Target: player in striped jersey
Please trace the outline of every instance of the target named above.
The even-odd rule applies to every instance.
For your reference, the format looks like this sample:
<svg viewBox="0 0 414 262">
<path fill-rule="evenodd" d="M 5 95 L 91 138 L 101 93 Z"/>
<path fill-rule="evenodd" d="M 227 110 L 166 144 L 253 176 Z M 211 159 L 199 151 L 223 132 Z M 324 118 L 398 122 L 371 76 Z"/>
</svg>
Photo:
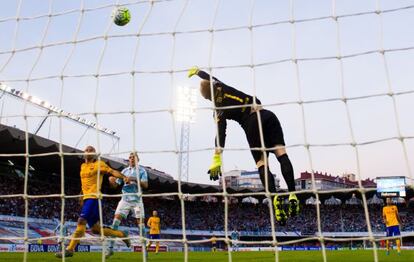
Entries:
<svg viewBox="0 0 414 262">
<path fill-rule="evenodd" d="M 110 180 L 110 184 L 114 187 L 122 185 L 122 199 L 120 200 L 116 209 L 112 225 L 112 229 L 117 230 L 122 220 L 127 218 L 130 212 L 136 220 L 140 231 L 140 235 L 143 235 L 145 214 L 144 211 L 144 207 L 142 199 L 138 194 L 140 191 L 139 189 L 146 189 L 148 186 L 148 176 L 146 171 L 143 167 L 138 165 L 139 161 L 139 156 L 135 153 L 130 153 L 129 158 L 129 166 L 122 170 L 122 174 L 129 179 L 129 183 L 124 183 L 123 180 L 114 178 Z M 105 257 L 108 258 L 113 255 L 114 240 L 111 240 Z M 140 188 L 138 186 L 139 183 Z"/>
<path fill-rule="evenodd" d="M 67 225 L 66 224 L 64 220 L 62 224 L 61 221 L 57 219 L 54 219 L 55 222 L 56 220 L 57 225 L 53 231 L 58 238 L 57 244 L 58 242 L 58 244 L 63 246 L 63 243 L 67 242 L 62 238 L 64 238 L 70 235 L 68 229 Z"/>
<path fill-rule="evenodd" d="M 240 235 L 240 234 L 237 230 L 233 230 L 231 233 L 231 239 L 234 241 L 239 241 Z M 232 241 L 232 245 L 233 251 L 238 251 L 239 249 L 239 243 L 233 242 Z"/>
</svg>

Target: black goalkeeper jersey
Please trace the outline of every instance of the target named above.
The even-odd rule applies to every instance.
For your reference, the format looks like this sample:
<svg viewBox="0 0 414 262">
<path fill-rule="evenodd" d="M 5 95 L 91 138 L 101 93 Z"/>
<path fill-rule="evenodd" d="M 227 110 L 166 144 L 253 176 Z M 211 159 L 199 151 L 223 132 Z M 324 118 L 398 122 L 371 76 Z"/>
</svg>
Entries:
<svg viewBox="0 0 414 262">
<path fill-rule="evenodd" d="M 216 110 L 217 114 L 217 119 L 219 143 L 220 147 L 224 147 L 225 145 L 226 132 L 227 124 L 226 119 L 233 120 L 239 123 L 244 130 L 246 131 L 249 116 L 251 112 L 251 108 L 254 101 L 253 97 L 223 83 L 215 77 L 210 78 L 209 74 L 205 72 L 200 70 L 197 75 L 201 78 L 210 81 L 211 79 L 213 80 L 214 100 L 215 106 L 219 108 Z M 242 107 L 230 108 L 220 108 L 222 107 L 228 107 L 231 106 L 240 106 Z M 261 104 L 259 99 L 255 98 L 257 104 Z M 215 141 L 217 147 L 217 138 Z"/>
</svg>

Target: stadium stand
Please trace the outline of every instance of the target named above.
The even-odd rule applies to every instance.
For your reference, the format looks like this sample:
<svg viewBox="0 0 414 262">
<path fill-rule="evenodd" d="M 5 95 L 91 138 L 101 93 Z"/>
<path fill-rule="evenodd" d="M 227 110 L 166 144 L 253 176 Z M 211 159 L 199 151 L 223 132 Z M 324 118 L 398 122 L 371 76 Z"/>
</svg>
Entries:
<svg viewBox="0 0 414 262">
<path fill-rule="evenodd" d="M 0 233 L 4 238 L 23 237 L 25 208 L 23 197 L 19 195 L 24 193 L 24 157 L 7 158 L 0 157 L 0 184 L 5 186 L 0 187 L 0 196 L 11 195 L 18 196 L 0 197 Z M 216 198 L 214 202 L 208 202 L 204 199 L 189 198 L 185 203 L 186 213 L 186 228 L 190 238 L 197 237 L 209 237 L 214 231 L 216 235 L 223 234 L 224 216 L 224 204 L 221 198 Z M 350 204 L 346 200 L 351 198 L 352 193 L 334 193 L 334 198 L 340 199 L 345 204 L 335 205 L 321 205 L 321 223 L 323 232 L 366 234 L 367 228 L 363 211 L 360 205 Z M 236 229 L 241 232 L 242 239 L 250 239 L 254 237 L 270 237 L 270 223 L 269 210 L 267 204 L 263 204 L 263 197 L 258 204 L 242 203 L 240 198 L 229 205 L 229 231 Z M 29 238 L 36 238 L 53 236 L 53 231 L 60 219 L 61 209 L 61 197 L 48 197 L 46 198 L 29 198 L 28 215 L 29 219 L 28 228 Z M 28 195 L 60 194 L 61 176 L 57 172 L 60 168 L 60 158 L 51 156 L 48 160 L 38 158 L 30 159 L 30 166 L 28 181 Z M 151 210 L 157 210 L 161 218 L 161 227 L 165 238 L 181 238 L 182 231 L 180 203 L 177 197 L 144 197 L 144 202 L 147 218 Z M 290 219 L 286 226 L 277 226 L 278 237 L 299 237 L 309 235 L 314 235 L 317 229 L 315 204 L 304 205 L 299 216 Z M 79 165 L 81 160 L 79 156 L 69 156 L 65 161 L 65 195 L 69 196 L 79 194 Z M 1 126 L 0 131 L 3 138 L 0 142 L 1 153 L 11 153 L 23 145 L 24 137 L 22 132 L 13 128 Z M 151 193 L 176 191 L 178 183 L 168 176 L 157 170 L 147 168 L 149 173 Z M 79 205 L 76 198 L 65 198 L 65 220 L 69 222 L 69 231 L 72 231 L 79 214 Z M 373 232 L 380 234 L 384 232 L 381 213 L 382 205 L 372 204 L 369 207 L 370 219 Z M 399 208 L 401 217 L 403 222 L 402 231 L 414 231 L 414 211 L 409 205 L 401 204 Z M 104 201 L 103 218 L 104 224 L 110 225 L 119 197 L 105 197 Z M 30 141 L 32 150 L 37 149 L 37 153 L 55 149 L 56 143 L 38 137 L 32 136 Z M 183 183 L 183 191 L 188 193 L 217 192 L 222 188 L 215 186 Z M 131 235 L 138 235 L 134 219 L 130 217 L 123 226 L 130 226 Z M 120 192 L 112 190 L 104 181 L 102 193 L 111 194 Z M 106 159 L 111 166 L 122 169 L 123 164 Z M 300 195 L 303 204 L 307 198 L 312 197 L 310 193 Z M 22 240 L 2 240 L 3 243 L 18 243 Z M 320 201 L 324 201 L 333 196 L 323 194 Z M 76 149 L 66 148 L 67 152 L 76 152 Z M 408 190 L 408 197 L 412 196 L 412 190 Z M 45 242 L 56 242 L 56 239 L 50 239 Z M 229 187 L 228 192 L 238 192 Z M 366 195 L 372 196 L 374 192 Z"/>
<path fill-rule="evenodd" d="M 321 205 L 322 230 L 326 232 L 358 232 L 367 231 L 363 211 L 359 205 L 342 204 L 333 206 L 327 205 Z M 207 202 L 198 200 L 186 201 L 186 228 L 193 230 L 223 230 L 224 212 L 224 204 L 219 202 Z M 270 230 L 268 208 L 266 204 L 234 203 L 230 205 L 229 228 L 236 228 L 241 231 L 261 232 Z M 144 203 L 148 214 L 150 210 L 157 210 L 162 218 L 162 228 L 181 229 L 180 204 L 178 200 L 174 200 L 155 198 L 145 198 Z M 29 218 L 55 219 L 60 217 L 61 203 L 60 198 L 39 198 L 29 200 Z M 301 234 L 313 234 L 316 228 L 315 221 L 315 206 L 306 204 L 298 217 L 292 218 L 287 226 L 278 226 L 278 231 L 301 232 Z M 4 167 L 0 176 L 0 183 L 9 186 L 0 188 L 0 195 L 15 194 L 23 193 L 23 178 L 18 177 L 17 172 L 10 174 L 4 174 Z M 57 182 L 58 178 L 52 176 L 49 181 L 30 179 L 29 194 L 33 195 L 44 194 L 53 194 L 59 191 L 60 183 Z M 24 216 L 24 203 L 22 197 L 0 198 L 0 214 L 12 216 Z M 377 232 L 384 231 L 380 205 L 370 205 L 370 213 L 373 230 Z M 410 208 L 400 205 L 400 211 L 403 222 L 403 231 L 412 231 L 414 227 L 414 213 Z M 65 219 L 69 221 L 76 221 L 79 207 L 76 199 L 67 199 L 65 203 Z M 110 224 L 117 203 L 118 198 L 105 199 L 104 222 Z M 77 194 L 78 187 L 76 183 L 66 183 L 74 186 L 68 187 L 68 193 Z M 130 226 L 134 226 L 134 222 L 132 218 L 128 222 Z M 215 219 L 206 219 L 213 216 Z"/>
</svg>

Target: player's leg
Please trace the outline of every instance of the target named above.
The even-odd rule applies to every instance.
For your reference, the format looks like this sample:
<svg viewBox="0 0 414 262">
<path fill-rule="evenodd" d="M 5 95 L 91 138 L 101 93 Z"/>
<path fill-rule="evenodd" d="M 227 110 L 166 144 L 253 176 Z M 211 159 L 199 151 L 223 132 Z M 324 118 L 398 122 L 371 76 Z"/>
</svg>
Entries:
<svg viewBox="0 0 414 262">
<path fill-rule="evenodd" d="M 101 226 L 99 222 L 96 222 L 91 228 L 92 233 L 97 234 L 101 234 L 101 228 L 102 228 L 103 234 L 105 236 L 112 237 L 125 238 L 122 240 L 128 247 L 130 246 L 130 242 L 128 236 L 128 232 L 119 230 L 115 230 L 111 228 L 103 226 L 104 227 L 101 227 Z"/>
<path fill-rule="evenodd" d="M 396 243 L 398 255 L 399 254 L 401 253 L 401 239 L 396 239 Z"/>
<path fill-rule="evenodd" d="M 139 231 L 139 234 L 141 238 L 142 248 L 143 255 L 146 256 L 148 255 L 146 246 L 145 233 L 145 223 L 144 225 L 145 217 L 145 213 L 144 206 L 142 202 L 138 202 L 136 203 L 135 203 L 132 209 L 133 213 L 133 216 L 136 220 Z"/>
<path fill-rule="evenodd" d="M 267 153 L 266 155 L 262 153 L 259 151 L 252 151 L 252 154 L 255 159 L 255 161 L 258 157 L 259 159 L 260 160 L 256 161 L 256 167 L 257 167 L 259 173 L 260 179 L 264 188 L 267 186 L 268 191 L 272 193 L 276 193 L 276 188 L 274 176 L 271 172 L 268 166 Z M 260 157 L 254 156 L 257 155 L 259 154 L 263 155 Z M 263 159 L 266 158 L 266 161 Z"/>
<path fill-rule="evenodd" d="M 85 234 L 87 221 L 84 219 L 80 217 L 77 223 L 77 227 L 73 234 L 69 244 L 66 249 L 61 252 L 55 254 L 56 257 L 61 258 L 62 258 L 62 256 L 68 257 L 72 257 L 74 252 L 75 248 L 80 241 L 79 238 L 83 237 Z"/>
<path fill-rule="evenodd" d="M 293 193 L 296 189 L 295 190 L 294 172 L 292 164 L 286 152 L 285 146 L 281 144 L 274 144 L 276 145 L 272 146 L 276 148 L 273 153 L 275 154 L 280 165 L 281 172 L 286 183 L 288 187 L 288 191 Z"/>
<path fill-rule="evenodd" d="M 67 248 L 62 252 L 54 254 L 60 258 L 63 256 L 68 257 L 72 256 L 76 246 L 80 242 L 79 238 L 84 237 L 86 229 L 86 224 L 95 223 L 98 219 L 95 213 L 97 212 L 98 204 L 98 200 L 94 199 L 86 199 L 83 203 L 81 213 L 77 223 L 77 227 Z"/>
<path fill-rule="evenodd" d="M 114 237 L 125 238 L 123 237 L 128 237 L 128 234 L 124 232 L 119 230 L 115 230 L 111 228 L 107 227 L 102 227 L 104 237 L 105 236 Z M 94 224 L 91 229 L 92 233 L 97 234 L 101 234 L 101 226 L 98 222 Z M 124 242 L 127 240 L 123 240 Z"/>
<path fill-rule="evenodd" d="M 265 188 L 266 183 L 267 183 L 269 192 L 274 193 L 276 193 L 276 188 L 273 174 L 270 171 L 268 167 L 265 163 L 264 159 L 262 159 L 256 162 L 256 166 L 257 166 L 259 171 L 259 175 L 263 185 L 264 185 Z M 283 198 L 282 198 L 277 195 L 275 195 L 273 199 L 273 204 L 275 215 L 276 221 L 281 225 L 285 225 L 286 223 L 287 218 L 286 213 L 284 207 Z M 253 156 L 254 155 L 259 151 L 252 151 Z M 262 154 L 262 158 L 264 158 L 264 154 Z M 267 177 L 267 181 L 266 180 Z"/>
<path fill-rule="evenodd" d="M 117 230 L 122 221 L 122 215 L 118 213 L 115 213 L 112 225 L 112 229 Z M 115 241 L 112 238 L 109 242 L 108 249 L 106 253 L 106 258 L 108 258 L 113 255 L 113 250 Z"/>
<path fill-rule="evenodd" d="M 399 238 L 397 239 L 396 240 L 397 252 L 399 256 L 401 252 L 401 239 Z M 393 226 L 395 227 L 394 232 L 395 230 L 394 235 L 395 236 L 399 236 L 401 235 L 400 230 L 398 224 L 397 226 Z"/>
<path fill-rule="evenodd" d="M 104 236 L 114 237 L 125 238 L 122 240 L 128 247 L 130 246 L 130 242 L 128 237 L 128 233 L 127 231 L 123 231 L 117 230 L 107 227 L 102 227 L 99 223 L 99 208 L 97 203 L 96 208 L 94 215 L 95 214 L 93 221 L 88 221 L 88 225 L 91 227 L 91 231 L 95 234 L 101 234 L 101 227 L 103 232 L 102 232 Z M 95 223 L 92 222 L 94 221 Z"/>
<path fill-rule="evenodd" d="M 145 230 L 144 217 L 140 218 L 137 219 L 137 224 L 139 229 L 139 233 L 140 235 L 143 239 L 141 240 L 142 246 L 142 251 L 144 254 L 144 256 L 148 256 L 146 243 L 145 236 Z"/>
<path fill-rule="evenodd" d="M 119 227 L 122 221 L 123 216 L 121 215 L 123 214 L 115 214 L 111 228 L 112 226 L 112 229 L 117 230 L 118 230 Z M 126 216 L 125 217 L 126 219 Z"/>
<path fill-rule="evenodd" d="M 389 255 L 390 249 L 390 240 L 386 240 L 386 255 Z"/>
<path fill-rule="evenodd" d="M 123 218 L 127 218 L 128 215 L 130 211 L 130 209 L 127 202 L 121 199 L 118 203 L 115 213 L 112 225 L 112 229 L 117 230 L 118 230 Z M 110 239 L 108 249 L 106 253 L 106 257 L 109 258 L 112 254 L 113 256 L 113 249 L 115 241 Z"/>
<path fill-rule="evenodd" d="M 72 238 L 67 248 L 68 251 L 74 251 L 76 246 L 80 241 L 81 240 L 75 238 L 80 238 L 84 236 L 85 235 L 87 220 L 83 219 L 85 218 L 80 217 L 78 220 L 76 229 L 72 236 Z"/>
<path fill-rule="evenodd" d="M 149 240 L 147 246 L 146 245 L 147 252 L 151 246 L 152 242 L 153 241 Z M 152 239 L 152 235 L 150 233 L 149 238 Z"/>
<path fill-rule="evenodd" d="M 263 153 L 262 155 L 262 159 L 256 162 L 256 165 L 258 168 L 261 181 L 265 188 L 266 183 L 267 183 L 269 192 L 274 193 L 276 193 L 276 189 L 274 177 L 267 165 L 265 165 L 265 162 L 263 158 L 265 157 Z M 284 208 L 284 200 L 281 196 L 275 195 L 273 199 L 273 204 L 275 215 L 276 221 L 282 226 L 286 224 L 287 217 L 286 212 Z M 257 154 L 259 152 L 257 151 L 252 151 L 253 156 Z M 266 180 L 267 177 L 267 181 Z"/>
<path fill-rule="evenodd" d="M 159 251 L 160 242 L 159 240 L 160 238 L 160 236 L 158 233 L 157 238 L 155 252 L 157 255 Z"/>
<path fill-rule="evenodd" d="M 295 190 L 295 186 L 293 166 L 292 165 L 289 158 L 283 145 L 275 145 L 276 148 L 274 152 L 280 164 L 281 171 L 285 181 L 288 187 L 288 191 L 292 193 L 289 196 L 289 216 L 296 216 L 299 212 L 299 201 L 295 193 L 293 193 Z"/>
<path fill-rule="evenodd" d="M 389 255 L 390 249 L 390 240 L 387 239 L 386 242 L 386 255 Z M 387 237 L 391 236 L 391 232 L 389 231 L 391 231 L 390 227 L 386 227 L 386 235 Z"/>
<path fill-rule="evenodd" d="M 285 148 L 285 144 L 283 131 L 280 123 L 277 117 L 273 112 L 266 110 L 262 110 L 263 129 L 265 144 L 267 148 L 275 148 L 272 152 L 274 153 L 280 165 L 280 169 L 283 177 L 287 185 L 289 192 L 294 192 L 295 190 L 294 172 L 292 164 L 288 156 Z M 289 216 L 295 216 L 299 211 L 299 202 L 295 193 L 291 193 L 289 197 Z"/>
<path fill-rule="evenodd" d="M 288 187 L 289 192 L 295 192 L 295 185 L 293 167 L 287 154 L 286 151 L 283 131 L 280 123 L 276 115 L 272 112 L 268 110 L 261 110 L 260 113 L 261 120 L 263 133 L 263 138 L 266 148 L 275 148 L 272 152 L 275 154 L 280 165 L 281 172 L 286 183 Z M 259 136 L 259 134 L 256 135 Z"/>
<path fill-rule="evenodd" d="M 270 148 L 277 144 L 284 144 L 283 133 L 277 118 L 273 113 L 267 110 L 260 110 L 260 115 L 261 127 L 263 135 L 263 141 L 266 148 Z M 265 185 L 267 181 L 269 191 L 273 193 L 276 192 L 274 177 L 269 168 L 268 161 L 268 151 L 264 152 L 251 150 L 252 154 L 256 162 L 262 184 Z M 262 140 L 260 133 L 258 117 L 258 113 L 257 112 L 250 115 L 247 131 L 246 133 L 250 148 L 258 147 L 262 147 Z M 283 199 L 275 194 L 273 202 L 276 220 L 283 226 L 286 222 L 286 213 L 284 209 Z"/>
<path fill-rule="evenodd" d="M 386 240 L 386 255 L 389 255 L 390 247 L 390 241 L 388 240 Z"/>
<path fill-rule="evenodd" d="M 263 187 L 272 193 L 276 193 L 276 189 L 274 177 L 269 168 L 268 159 L 268 152 L 265 152 L 257 150 L 251 150 L 251 153 L 255 161 Z M 244 130 L 246 131 L 246 135 L 250 148 L 255 148 L 262 147 L 262 143 L 261 139 L 259 126 L 258 122 L 257 113 L 252 113 L 249 118 L 248 127 Z M 283 200 L 276 195 L 273 201 L 275 216 L 277 221 L 283 226 L 286 222 L 286 215 L 285 211 L 283 207 Z M 267 115 L 265 114 L 263 115 L 262 109 L 260 114 L 262 118 L 261 120 L 263 133 L 264 134 L 266 129 L 267 123 L 267 119 L 262 117 Z"/>
<path fill-rule="evenodd" d="M 268 154 L 267 150 L 265 152 L 258 150 L 251 150 L 251 153 L 255 161 L 263 187 L 266 189 L 264 190 L 272 193 L 276 193 L 276 189 L 274 177 L 269 168 L 268 159 L 267 160 Z M 250 148 L 258 148 L 262 147 L 262 143 L 260 133 L 259 124 L 256 111 L 250 115 L 246 129 L 245 127 L 246 136 Z M 265 119 L 261 119 L 263 134 L 265 127 Z M 263 115 L 263 113 L 260 114 Z"/>
</svg>

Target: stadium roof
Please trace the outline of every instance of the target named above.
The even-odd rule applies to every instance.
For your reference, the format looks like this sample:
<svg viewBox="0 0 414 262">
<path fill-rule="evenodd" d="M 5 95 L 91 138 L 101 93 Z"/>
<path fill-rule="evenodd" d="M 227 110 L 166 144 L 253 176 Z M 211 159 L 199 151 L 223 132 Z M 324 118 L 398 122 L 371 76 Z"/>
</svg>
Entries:
<svg viewBox="0 0 414 262">
<path fill-rule="evenodd" d="M 30 133 L 28 133 L 28 154 L 33 155 L 29 159 L 29 164 L 34 167 L 37 171 L 48 174 L 61 174 L 61 159 L 59 155 L 59 143 Z M 26 163 L 26 136 L 25 131 L 12 127 L 0 124 L 0 158 L 6 158 L 5 161 L 10 160 L 18 166 L 24 167 Z M 150 167 L 145 167 L 149 175 L 149 186 L 152 193 L 163 192 L 178 192 L 178 182 L 168 175 Z M 70 154 L 63 157 L 65 174 L 72 178 L 79 179 L 80 166 L 82 162 L 82 155 L 83 151 L 62 144 L 62 152 Z M 222 188 L 218 186 L 194 183 L 182 182 L 182 193 L 197 193 L 220 192 Z M 102 159 L 108 163 L 112 167 L 119 170 L 126 166 L 126 162 L 109 157 L 102 156 Z M 237 192 L 253 192 L 247 189 L 239 190 L 228 188 L 228 192 L 232 193 Z"/>
</svg>

